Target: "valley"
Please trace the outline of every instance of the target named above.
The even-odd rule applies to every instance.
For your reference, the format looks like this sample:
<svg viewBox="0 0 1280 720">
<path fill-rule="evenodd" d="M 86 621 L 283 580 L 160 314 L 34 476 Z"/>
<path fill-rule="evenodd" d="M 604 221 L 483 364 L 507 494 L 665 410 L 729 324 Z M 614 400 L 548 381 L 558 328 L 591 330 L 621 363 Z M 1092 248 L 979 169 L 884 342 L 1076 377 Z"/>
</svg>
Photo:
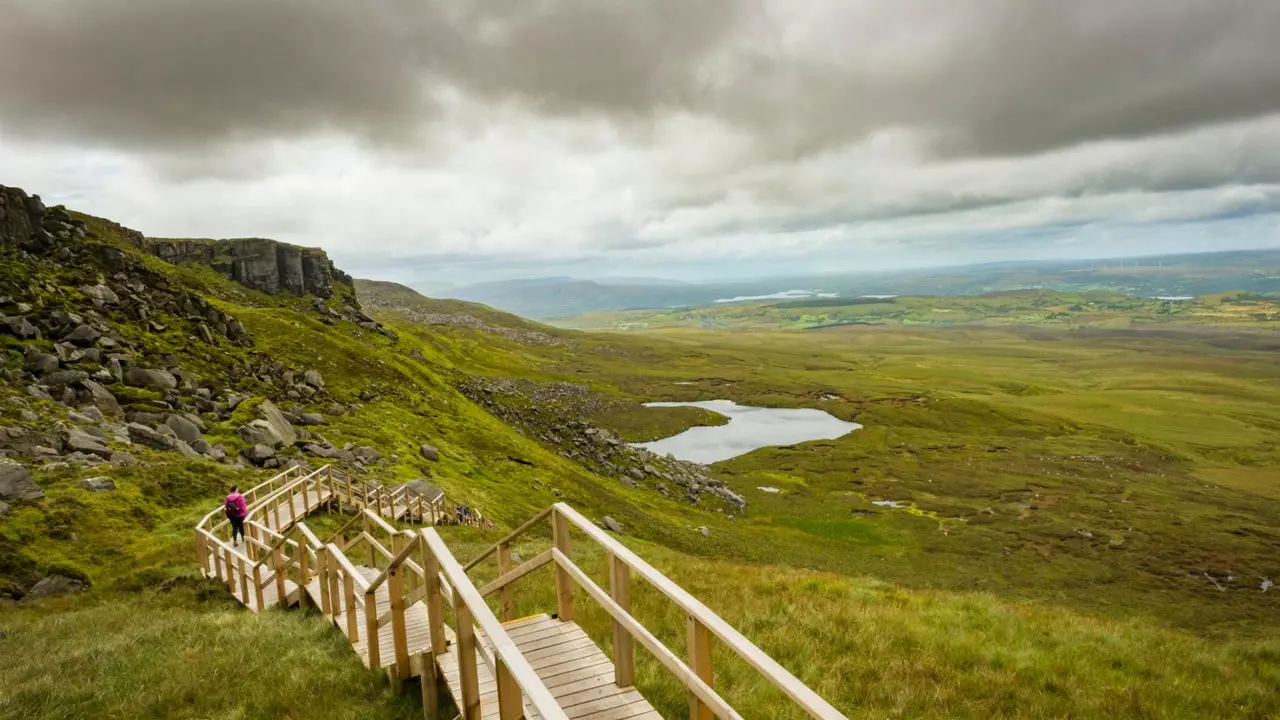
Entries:
<svg viewBox="0 0 1280 720">
<path fill-rule="evenodd" d="M 1129 300 L 1115 294 L 1034 292 L 840 305 L 823 298 L 582 319 L 589 331 L 547 326 L 464 301 L 430 299 L 392 283 L 353 280 L 317 257 L 283 245 L 157 242 L 99 218 L 43 207 L 33 223 L 0 222 L 1 398 L 6 499 L 0 518 L 0 717 L 167 717 L 178 706 L 195 716 L 402 717 L 422 712 L 302 614 L 272 611 L 251 617 L 197 570 L 190 528 L 233 484 L 254 485 L 288 463 L 337 464 L 358 477 L 394 488 L 421 477 L 493 521 L 495 528 L 441 527 L 458 557 L 468 558 L 554 502 L 566 501 L 598 523 L 609 516 L 621 540 L 706 603 L 850 717 L 1270 717 L 1280 710 L 1280 647 L 1275 639 L 1280 581 L 1280 375 L 1271 299 L 1235 293 L 1188 302 Z M 631 448 L 728 419 L 705 408 L 645 406 L 711 400 L 762 408 L 819 410 L 860 429 L 813 441 L 773 443 L 706 466 Z M 750 717 L 790 717 L 747 666 L 727 663 L 716 686 Z M 684 689 L 642 654 L 636 684 L 668 718 L 688 713 Z M 636 594 L 636 613 L 672 647 L 682 646 L 683 618 L 653 597 Z M 522 613 L 553 603 L 546 575 L 521 597 Z M 610 618 L 588 612 L 579 621 L 603 648 L 610 644 Z M 31 591 L 55 575 L 74 591 L 40 600 Z M 607 576 L 607 556 L 584 558 L 589 574 Z M 314 677 L 288 671 L 300 657 L 312 664 Z M 346 520 L 335 515 L 316 524 L 333 532 Z"/>
</svg>

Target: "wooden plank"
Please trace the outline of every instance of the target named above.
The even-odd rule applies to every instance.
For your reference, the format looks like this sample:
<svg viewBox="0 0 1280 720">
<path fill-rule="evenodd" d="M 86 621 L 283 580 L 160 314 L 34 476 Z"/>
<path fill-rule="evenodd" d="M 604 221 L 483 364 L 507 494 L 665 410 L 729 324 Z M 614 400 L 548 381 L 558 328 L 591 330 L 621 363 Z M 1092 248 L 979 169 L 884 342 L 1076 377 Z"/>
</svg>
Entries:
<svg viewBox="0 0 1280 720">
<path fill-rule="evenodd" d="M 571 720 L 577 718 L 589 718 L 597 713 L 619 707 L 643 701 L 643 696 L 636 690 L 619 690 L 615 693 L 603 696 L 584 703 L 563 707 L 566 714 Z"/>
</svg>

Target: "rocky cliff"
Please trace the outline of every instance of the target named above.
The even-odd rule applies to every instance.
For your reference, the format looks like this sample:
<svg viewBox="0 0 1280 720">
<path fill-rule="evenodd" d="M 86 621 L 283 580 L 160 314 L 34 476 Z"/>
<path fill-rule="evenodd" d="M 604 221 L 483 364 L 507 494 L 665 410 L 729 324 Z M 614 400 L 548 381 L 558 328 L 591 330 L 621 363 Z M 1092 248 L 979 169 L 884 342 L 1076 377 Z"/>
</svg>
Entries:
<svg viewBox="0 0 1280 720">
<path fill-rule="evenodd" d="M 335 267 L 323 250 L 297 246 L 268 239 L 256 238 L 221 240 L 200 240 L 143 238 L 140 244 L 146 251 L 170 263 L 193 263 L 209 265 L 222 274 L 252 289 L 272 295 L 284 290 L 298 296 L 310 294 L 323 298 L 334 297 L 336 283 L 352 286 L 352 278 Z"/>
</svg>

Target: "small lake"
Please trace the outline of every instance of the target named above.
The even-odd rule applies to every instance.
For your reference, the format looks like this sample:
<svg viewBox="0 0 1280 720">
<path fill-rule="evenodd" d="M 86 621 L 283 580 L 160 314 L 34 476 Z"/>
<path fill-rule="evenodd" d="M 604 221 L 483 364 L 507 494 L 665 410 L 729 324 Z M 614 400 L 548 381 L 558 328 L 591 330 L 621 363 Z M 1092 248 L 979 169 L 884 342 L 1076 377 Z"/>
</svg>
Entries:
<svg viewBox="0 0 1280 720">
<path fill-rule="evenodd" d="M 707 464 L 729 459 L 765 446 L 785 446 L 814 440 L 839 438 L 863 426 L 841 420 L 824 411 L 815 409 L 786 409 L 743 406 L 727 399 L 695 402 L 648 402 L 645 407 L 698 407 L 725 415 L 729 418 L 728 424 L 717 426 L 697 426 L 670 437 L 637 445 L 660 455 L 670 454 L 681 460 Z"/>
</svg>

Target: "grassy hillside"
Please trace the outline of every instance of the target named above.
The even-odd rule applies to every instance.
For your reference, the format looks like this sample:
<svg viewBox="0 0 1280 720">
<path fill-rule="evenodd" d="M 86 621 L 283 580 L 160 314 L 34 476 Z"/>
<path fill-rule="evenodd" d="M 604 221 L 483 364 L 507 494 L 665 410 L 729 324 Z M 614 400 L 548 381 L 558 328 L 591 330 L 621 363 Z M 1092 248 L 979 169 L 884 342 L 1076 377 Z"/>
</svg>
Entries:
<svg viewBox="0 0 1280 720">
<path fill-rule="evenodd" d="M 813 332 L 667 332 L 592 334 L 553 329 L 471 304 L 427 300 L 391 284 L 360 282 L 355 292 L 384 328 L 361 318 L 338 296 L 327 301 L 257 293 L 201 266 L 173 266 L 143 254 L 112 224 L 87 218 L 87 238 L 67 243 L 72 262 L 0 249 L 0 282 L 33 319 L 60 310 L 96 315 L 142 364 L 177 366 L 187 383 L 169 393 L 110 383 L 129 413 L 210 397 L 247 396 L 233 411 L 207 405 L 204 436 L 235 456 L 248 446 L 237 431 L 265 400 L 324 416 L 326 425 L 303 428 L 336 448 L 370 446 L 385 459 L 352 470 L 393 485 L 428 474 L 452 499 L 478 508 L 503 531 L 559 499 L 595 518 L 608 514 L 624 524 L 623 540 L 710 605 L 852 717 L 1271 717 L 1280 711 L 1280 649 L 1274 641 L 1280 594 L 1259 590 L 1262 578 L 1279 581 L 1280 497 L 1275 431 L 1280 427 L 1280 378 L 1269 336 L 1254 334 L 1171 335 L 994 328 L 843 327 Z M 0 583 L 19 589 L 52 572 L 83 578 L 92 586 L 84 595 L 4 605 L 0 619 L 0 717 L 408 717 L 418 712 L 414 698 L 393 696 L 317 619 L 279 611 L 252 618 L 195 571 L 191 525 L 234 482 L 250 486 L 272 472 L 133 444 L 131 465 L 21 456 L 45 497 L 14 504 L 0 520 Z M 568 430 L 585 421 L 627 439 L 647 439 L 716 419 L 683 410 L 641 408 L 641 401 L 722 398 L 763 405 L 819 407 L 866 427 L 842 439 L 760 450 L 710 468 L 709 474 L 749 500 L 744 511 L 706 494 L 695 504 L 648 476 L 630 484 L 582 454 Z M 81 422 L 56 400 L 33 399 L 20 379 L 28 344 L 53 350 L 52 339 L 3 338 L 2 426 L 44 435 Z M 249 342 L 200 337 L 197 320 L 159 300 L 193 295 L 242 324 Z M 717 683 L 750 717 L 775 716 L 776 700 L 746 669 L 729 664 Z M 137 279 L 153 309 L 144 322 L 131 307 L 95 307 L 80 289 L 103 280 L 124 290 Z M 683 694 L 643 658 L 640 684 L 670 718 L 685 713 Z M 675 648 L 684 622 L 647 593 L 636 593 L 638 613 Z M 539 573 L 522 584 L 521 611 L 549 610 L 550 582 Z M 324 375 L 323 392 L 303 398 L 282 378 L 311 370 Z M 464 561 L 494 537 L 463 530 L 448 539 Z M 118 489 L 95 494 L 78 486 L 88 476 L 108 476 Z M 607 645 L 606 618 L 587 611 L 586 629 Z M 584 566 L 599 578 L 604 558 L 587 554 Z M 320 463 L 297 446 L 280 457 Z M 439 448 L 438 463 L 420 456 L 423 442 Z M 510 387 L 521 404 L 492 399 Z"/>
</svg>

